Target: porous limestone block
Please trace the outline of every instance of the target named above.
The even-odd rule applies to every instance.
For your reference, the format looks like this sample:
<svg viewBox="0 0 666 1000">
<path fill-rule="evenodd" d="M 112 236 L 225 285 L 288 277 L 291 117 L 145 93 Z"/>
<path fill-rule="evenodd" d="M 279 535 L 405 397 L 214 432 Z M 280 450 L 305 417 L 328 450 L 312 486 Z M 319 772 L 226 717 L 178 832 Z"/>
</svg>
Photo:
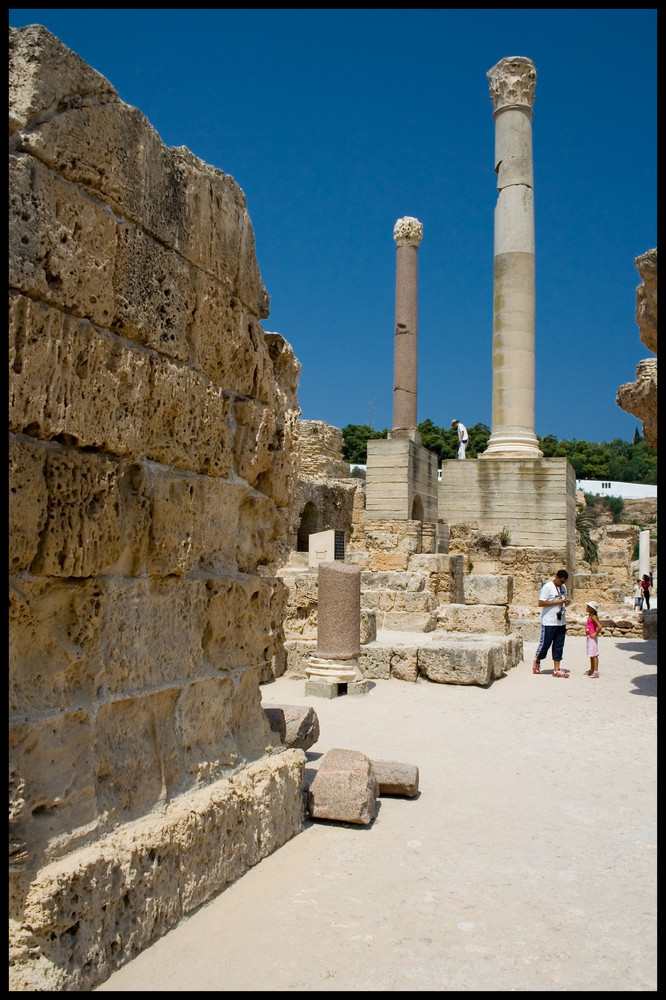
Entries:
<svg viewBox="0 0 666 1000">
<path fill-rule="evenodd" d="M 10 155 L 9 282 L 11 287 L 103 327 L 109 327 L 114 312 L 113 283 L 117 237 L 115 220 L 102 206 L 49 170 L 33 157 Z"/>
<path fill-rule="evenodd" d="M 39 549 L 40 536 L 46 523 L 49 501 L 44 472 L 45 456 L 43 446 L 29 437 L 9 434 L 9 470 L 8 537 L 9 573 L 16 573 L 29 568 Z"/>
<path fill-rule="evenodd" d="M 378 647 L 374 645 L 366 645 L 361 648 L 361 654 L 359 662 L 359 667 L 364 678 L 371 679 L 388 679 L 391 675 L 391 651 L 386 648 Z"/>
<path fill-rule="evenodd" d="M 407 569 L 409 557 L 408 552 L 390 552 L 372 551 L 370 554 L 370 562 L 369 569 L 374 572 L 391 571 L 403 571 Z"/>
<path fill-rule="evenodd" d="M 25 128 L 18 141 L 19 146 L 87 192 L 108 203 L 115 211 L 133 221 L 195 265 L 236 289 L 243 300 L 259 318 L 269 315 L 269 299 L 260 276 L 255 254 L 254 237 L 242 190 L 230 176 L 198 159 L 184 147 L 168 149 L 142 113 L 118 100 L 94 105 L 84 99 L 49 117 L 35 129 Z"/>
<path fill-rule="evenodd" d="M 313 818 L 334 820 L 366 825 L 372 822 L 376 815 L 379 787 L 370 759 L 358 751 L 335 748 L 327 752 L 321 760 L 317 773 L 308 790 L 308 811 Z"/>
<path fill-rule="evenodd" d="M 10 314 L 10 431 L 22 432 L 29 428 L 33 437 L 51 438 L 66 435 L 81 447 L 95 448 L 121 455 L 144 455 L 158 462 L 225 478 L 231 470 L 231 433 L 229 422 L 230 401 L 221 390 L 199 374 L 151 353 L 128 347 L 112 335 L 97 330 L 88 323 L 20 296 L 12 296 Z"/>
<path fill-rule="evenodd" d="M 225 770 L 235 767 L 239 762 L 239 754 L 231 729 L 234 683 L 230 677 L 197 680 L 183 688 L 178 699 L 177 712 L 178 735 L 185 771 L 196 782 L 206 782 L 224 776 Z"/>
<path fill-rule="evenodd" d="M 259 474 L 256 483 L 256 488 L 268 496 L 281 508 L 288 508 L 292 501 L 297 482 L 298 456 L 296 436 L 297 411 L 285 411 L 283 422 L 278 421 L 276 432 L 272 446 L 274 448 L 272 465 L 265 471 Z"/>
<path fill-rule="evenodd" d="M 435 630 L 438 625 L 438 613 L 433 610 L 421 612 L 392 611 L 383 613 L 381 617 L 381 627 L 384 629 L 415 632 L 429 632 Z"/>
<path fill-rule="evenodd" d="M 389 597 L 384 591 L 371 591 L 363 590 L 360 595 L 361 609 L 367 611 L 380 611 L 380 605 L 383 611 L 392 606 L 393 600 L 393 594 Z"/>
<path fill-rule="evenodd" d="M 413 592 L 419 592 L 424 590 L 426 579 L 425 573 L 388 571 L 379 572 L 361 571 L 361 588 L 375 590 L 397 590 Z"/>
<path fill-rule="evenodd" d="M 273 369 L 265 336 L 254 316 L 248 312 L 236 295 L 230 294 L 228 287 L 201 271 L 192 269 L 192 280 L 196 297 L 196 307 L 191 318 L 190 336 L 194 366 L 208 376 L 215 383 L 244 396 L 256 396 L 265 402 L 274 403 L 275 389 L 273 383 Z"/>
<path fill-rule="evenodd" d="M 296 706 L 268 704 L 263 707 L 272 731 L 277 734 L 282 744 L 289 748 L 307 750 L 318 741 L 320 733 L 319 719 L 315 710 L 312 706 Z"/>
<path fill-rule="evenodd" d="M 272 460 L 272 452 L 276 447 L 277 415 L 275 410 L 253 399 L 242 399 L 235 402 L 233 407 L 236 429 L 234 440 L 234 462 L 237 473 L 251 485 L 255 486 L 260 475 L 269 471 Z"/>
<path fill-rule="evenodd" d="M 243 500 L 239 509 L 236 551 L 236 560 L 239 573 L 254 573 L 257 566 L 271 566 L 276 562 L 278 545 L 285 540 L 286 532 L 285 514 L 270 498 L 251 489 Z"/>
<path fill-rule="evenodd" d="M 141 111 L 119 101 L 89 102 L 84 99 L 75 103 L 63 101 L 64 107 L 33 127 L 22 128 L 18 146 L 89 195 L 109 205 L 116 214 L 140 226 L 167 247 L 175 248 L 183 213 L 183 182 L 174 160 L 173 151 L 167 148 Z M 68 52 L 59 42 L 61 51 Z"/>
<path fill-rule="evenodd" d="M 413 593 L 405 592 L 397 592 L 392 607 L 393 612 L 403 612 L 407 613 L 432 611 L 437 607 L 438 601 L 434 594 L 427 591 Z"/>
<path fill-rule="evenodd" d="M 416 682 L 418 678 L 418 649 L 403 649 L 397 648 L 391 651 L 391 676 L 400 680 L 412 682 Z"/>
<path fill-rule="evenodd" d="M 232 704 L 232 734 L 243 758 L 248 761 L 256 759 L 276 749 L 279 745 L 279 738 L 271 730 L 261 703 L 261 691 L 259 686 L 264 664 L 235 672 L 233 677 L 235 688 Z"/>
<path fill-rule="evenodd" d="M 10 866 L 20 871 L 33 872 L 47 860 L 57 857 L 74 847 L 86 835 L 95 830 L 99 810 L 96 795 L 94 767 L 95 741 L 94 729 L 88 711 L 76 710 L 13 724 L 9 728 L 10 807 Z"/>
<path fill-rule="evenodd" d="M 503 669 L 503 651 L 498 645 L 479 641 L 462 641 L 438 647 L 419 647 L 418 662 L 419 672 L 432 681 L 439 683 L 449 683 L 486 686 L 495 678 L 501 676 Z"/>
<path fill-rule="evenodd" d="M 89 101 L 100 103 L 117 100 L 117 92 L 107 80 L 42 26 L 35 24 L 19 29 L 9 27 L 9 52 L 10 84 L 9 89 L 10 133 L 18 128 L 34 125 L 52 113 L 53 108 L 67 101 L 82 104 L 84 94 Z"/>
<path fill-rule="evenodd" d="M 110 321 L 105 324 L 124 337 L 172 358 L 186 362 L 190 362 L 190 332 L 199 302 L 193 279 L 193 268 L 177 254 L 169 250 L 136 226 L 123 221 L 117 225 L 117 240 L 113 279 L 113 309 Z"/>
<path fill-rule="evenodd" d="M 287 657 L 287 669 L 286 671 L 290 678 L 299 679 L 306 678 L 306 669 L 312 657 L 315 653 L 316 643 L 316 638 L 306 639 L 294 639 L 288 638 L 283 642 Z M 366 647 L 361 647 L 361 655 L 360 666 L 363 671 L 363 659 Z"/>
<path fill-rule="evenodd" d="M 300 410 L 298 399 L 298 386 L 302 367 L 295 355 L 292 347 L 282 335 L 274 332 L 264 331 L 264 337 L 273 369 L 280 405 L 285 411 L 293 411 L 292 442 L 298 441 L 297 427 Z"/>
<path fill-rule="evenodd" d="M 176 686 L 195 679 L 209 666 L 210 659 L 204 647 L 214 602 L 206 579 L 192 580 L 169 576 L 163 580 L 153 578 L 133 580 L 113 578 L 99 581 L 104 603 L 102 630 L 105 639 L 104 680 L 110 694 L 117 697 L 126 691 L 138 691 L 165 685 Z M 233 637 L 229 635 L 230 649 Z"/>
<path fill-rule="evenodd" d="M 417 766 L 396 761 L 376 760 L 372 759 L 372 764 L 379 786 L 379 795 L 398 795 L 410 797 L 415 797 L 419 791 L 419 772 Z"/>
<path fill-rule="evenodd" d="M 64 711 L 73 705 L 89 704 L 96 696 L 106 678 L 101 629 L 105 600 L 103 591 L 95 579 L 75 580 L 51 580 L 42 578 L 10 577 L 9 624 L 9 707 L 11 712 L 21 715 L 36 712 L 44 713 L 59 709 Z"/>
<path fill-rule="evenodd" d="M 450 604 L 440 606 L 437 611 L 438 627 L 447 631 L 477 633 L 489 632 L 504 634 L 508 634 L 510 627 L 507 606 L 495 605 L 480 605 Z"/>
<path fill-rule="evenodd" d="M 504 670 L 507 671 L 522 662 L 524 658 L 524 636 L 519 633 L 513 633 L 504 637 L 503 641 L 504 661 Z"/>
<path fill-rule="evenodd" d="M 214 669 L 228 671 L 247 666 L 258 667 L 275 654 L 275 636 L 281 639 L 280 627 L 284 596 L 284 584 L 279 579 L 254 575 L 239 576 L 233 578 L 205 581 L 207 608 L 201 644 L 205 661 Z"/>
<path fill-rule="evenodd" d="M 237 570 L 236 547 L 238 536 L 240 509 L 248 494 L 246 484 L 190 473 L 147 462 L 135 465 L 135 489 L 141 489 L 150 500 L 150 535 L 145 566 L 151 575 L 187 574 L 195 570 L 211 575 L 235 574 Z"/>
<path fill-rule="evenodd" d="M 10 990 L 90 990 L 198 907 L 225 888 L 301 830 L 303 812 L 301 791 L 306 756 L 301 750 L 287 750 L 251 764 L 232 777 L 214 782 L 168 802 L 163 811 L 120 827 L 107 837 L 41 869 L 31 885 L 15 881 L 10 914 L 13 925 L 11 955 Z"/>
<path fill-rule="evenodd" d="M 98 707 L 94 724 L 94 751 L 95 789 L 97 809 L 106 822 L 126 821 L 137 817 L 178 792 L 183 782 L 181 771 L 175 717 L 175 709 L 180 690 L 176 687 L 155 692 L 104 703 Z"/>
<path fill-rule="evenodd" d="M 37 535 L 38 549 L 30 566 L 31 572 L 51 577 L 89 577 L 112 571 L 129 575 L 141 573 L 145 567 L 150 525 L 149 498 L 142 479 L 139 465 L 94 452 L 88 452 L 51 442 L 34 441 L 22 435 L 15 439 L 16 446 L 41 455 L 41 469 L 33 468 L 33 487 L 46 495 L 46 521 Z"/>
<path fill-rule="evenodd" d="M 513 576 L 496 574 L 471 574 L 464 577 L 463 581 L 464 603 L 470 605 L 507 605 L 511 603 L 513 598 Z"/>
<path fill-rule="evenodd" d="M 360 617 L 360 643 L 363 645 L 376 640 L 377 632 L 377 616 L 375 611 L 367 609 L 361 608 Z"/>
</svg>

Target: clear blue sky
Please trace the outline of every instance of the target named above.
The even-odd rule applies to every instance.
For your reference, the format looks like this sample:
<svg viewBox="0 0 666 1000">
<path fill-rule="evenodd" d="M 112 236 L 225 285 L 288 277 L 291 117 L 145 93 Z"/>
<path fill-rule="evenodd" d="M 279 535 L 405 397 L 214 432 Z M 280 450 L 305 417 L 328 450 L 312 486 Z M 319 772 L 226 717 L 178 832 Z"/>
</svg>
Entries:
<svg viewBox="0 0 666 1000">
<path fill-rule="evenodd" d="M 436 10 L 129 10 L 9 9 L 10 25 L 43 24 L 110 81 L 124 101 L 142 110 L 168 146 L 186 146 L 199 157 L 232 175 L 246 194 L 262 276 L 271 300 L 271 315 L 262 325 L 288 339 L 303 366 L 299 396 L 303 416 L 340 426 L 371 421 L 377 429 L 392 425 L 395 247 L 392 232 L 397 217 L 416 216 L 425 226 L 419 254 L 419 417 L 447 427 L 452 419 L 491 424 L 494 171 L 494 127 L 486 71 L 505 55 L 531 57 L 538 70 L 533 124 L 536 246 L 536 433 L 591 440 L 630 439 L 640 422 L 614 405 L 617 386 L 635 379 L 635 365 L 650 353 L 641 345 L 635 319 L 636 257 L 656 245 L 656 9 Z"/>
</svg>

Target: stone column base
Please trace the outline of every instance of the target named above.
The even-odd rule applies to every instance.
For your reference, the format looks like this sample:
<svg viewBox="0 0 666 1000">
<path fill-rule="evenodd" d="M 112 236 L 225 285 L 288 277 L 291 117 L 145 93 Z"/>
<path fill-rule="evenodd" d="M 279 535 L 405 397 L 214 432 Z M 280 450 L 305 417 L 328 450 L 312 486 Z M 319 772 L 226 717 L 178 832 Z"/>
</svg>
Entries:
<svg viewBox="0 0 666 1000">
<path fill-rule="evenodd" d="M 365 694 L 368 690 L 368 684 L 361 676 L 358 658 L 347 660 L 326 659 L 321 657 L 312 656 L 309 660 L 306 669 L 307 678 L 305 686 L 305 695 L 332 698 L 344 693 L 352 695 Z"/>
</svg>

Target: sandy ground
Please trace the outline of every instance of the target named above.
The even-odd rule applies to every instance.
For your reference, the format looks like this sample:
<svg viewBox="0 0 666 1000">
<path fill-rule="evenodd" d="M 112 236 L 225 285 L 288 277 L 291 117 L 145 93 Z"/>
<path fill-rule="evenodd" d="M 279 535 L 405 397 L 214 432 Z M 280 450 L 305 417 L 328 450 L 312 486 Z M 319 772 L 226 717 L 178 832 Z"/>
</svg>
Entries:
<svg viewBox="0 0 666 1000">
<path fill-rule="evenodd" d="M 262 689 L 264 703 L 315 704 L 322 735 L 308 755 L 311 775 L 323 753 L 334 747 L 362 750 L 367 756 L 416 764 L 420 772 L 420 795 L 414 799 L 381 797 L 377 819 L 369 826 L 309 821 L 299 835 L 115 974 L 96 991 L 402 991 L 656 991 L 656 641 L 601 639 L 599 680 L 586 677 L 585 638 L 569 637 L 562 663 L 572 671 L 568 680 L 552 678 L 550 660 L 539 677 L 530 672 L 535 643 L 525 643 L 525 661 L 487 689 L 378 680 L 365 697 L 304 698 L 304 682 L 282 678 Z"/>
</svg>

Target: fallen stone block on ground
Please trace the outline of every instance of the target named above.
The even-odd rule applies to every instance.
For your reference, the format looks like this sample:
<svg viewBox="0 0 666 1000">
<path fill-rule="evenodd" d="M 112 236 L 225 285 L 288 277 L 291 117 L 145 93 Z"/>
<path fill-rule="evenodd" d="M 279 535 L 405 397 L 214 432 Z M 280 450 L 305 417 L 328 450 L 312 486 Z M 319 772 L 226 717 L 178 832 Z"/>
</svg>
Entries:
<svg viewBox="0 0 666 1000">
<path fill-rule="evenodd" d="M 372 822 L 376 815 L 379 786 L 371 760 L 361 752 L 336 748 L 324 755 L 307 794 L 308 812 L 312 818 L 342 821 L 366 825 Z"/>
<path fill-rule="evenodd" d="M 379 795 L 401 795 L 411 797 L 417 796 L 419 789 L 419 772 L 417 766 L 395 761 L 373 760 L 372 764 L 379 786 Z"/>
<path fill-rule="evenodd" d="M 264 708 L 271 730 L 279 736 L 280 740 L 287 748 L 307 750 L 319 740 L 320 730 L 318 716 L 312 706 L 271 705 Z"/>
</svg>

